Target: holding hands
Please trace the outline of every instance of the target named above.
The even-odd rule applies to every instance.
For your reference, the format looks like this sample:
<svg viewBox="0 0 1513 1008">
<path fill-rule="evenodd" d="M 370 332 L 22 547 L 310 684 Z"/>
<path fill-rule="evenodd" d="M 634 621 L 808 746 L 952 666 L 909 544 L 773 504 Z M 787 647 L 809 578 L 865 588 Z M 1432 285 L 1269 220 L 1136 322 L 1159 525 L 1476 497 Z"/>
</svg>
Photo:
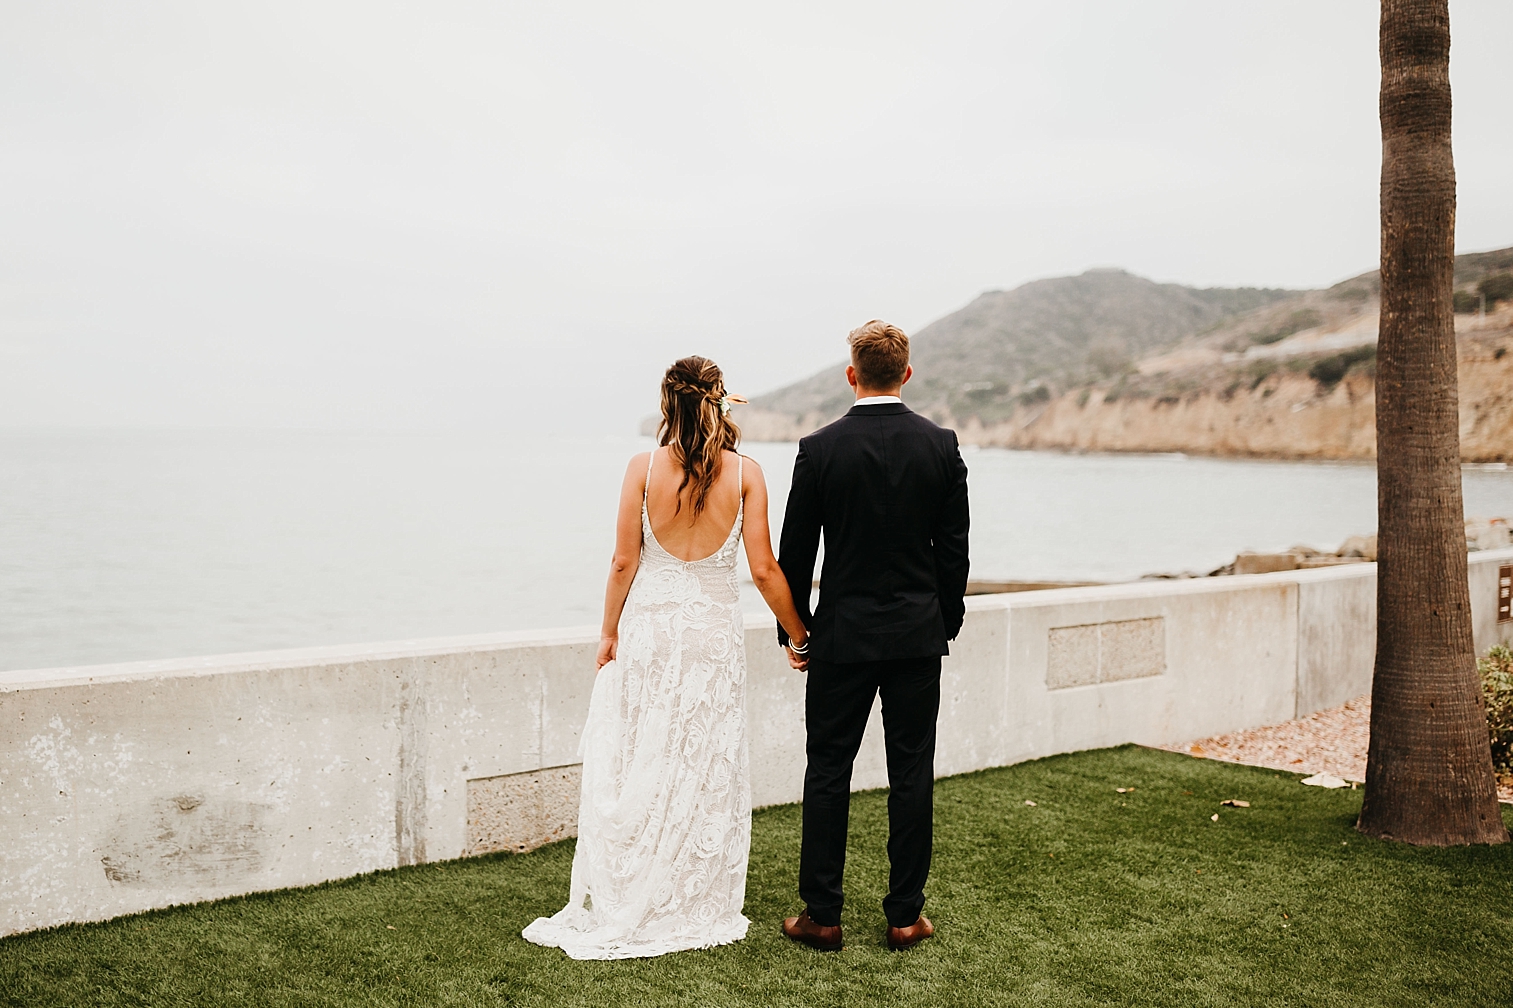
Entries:
<svg viewBox="0 0 1513 1008">
<path fill-rule="evenodd" d="M 790 637 L 785 647 L 789 663 L 791 668 L 802 671 L 807 671 L 809 642 L 806 633 L 800 637 Z"/>
</svg>

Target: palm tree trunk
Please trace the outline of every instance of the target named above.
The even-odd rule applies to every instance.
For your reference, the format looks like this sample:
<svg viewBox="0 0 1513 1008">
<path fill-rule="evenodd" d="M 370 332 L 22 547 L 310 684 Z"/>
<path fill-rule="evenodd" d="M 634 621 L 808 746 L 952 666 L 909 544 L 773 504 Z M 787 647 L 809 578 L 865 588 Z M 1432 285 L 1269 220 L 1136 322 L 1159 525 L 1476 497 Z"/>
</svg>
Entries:
<svg viewBox="0 0 1513 1008">
<path fill-rule="evenodd" d="M 1458 437 L 1456 355 L 1452 309 L 1455 189 L 1451 136 L 1449 0 L 1382 0 L 1380 25 L 1382 166 L 1381 187 L 1381 316 L 1376 397 L 1379 495 L 1379 540 L 1377 641 L 1365 797 L 1357 828 L 1366 834 L 1419 844 L 1501 843 L 1509 838 L 1500 813 L 1476 669 L 1468 589 Z"/>
</svg>

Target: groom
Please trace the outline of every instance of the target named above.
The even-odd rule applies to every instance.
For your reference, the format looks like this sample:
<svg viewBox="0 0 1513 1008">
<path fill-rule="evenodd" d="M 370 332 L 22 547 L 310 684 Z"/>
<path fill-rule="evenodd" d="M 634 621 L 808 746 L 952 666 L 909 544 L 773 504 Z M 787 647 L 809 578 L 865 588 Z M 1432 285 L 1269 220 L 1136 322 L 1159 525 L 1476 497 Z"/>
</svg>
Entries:
<svg viewBox="0 0 1513 1008">
<path fill-rule="evenodd" d="M 883 902 L 890 948 L 906 949 L 933 935 L 933 925 L 921 914 L 932 849 L 934 754 L 942 658 L 963 623 L 968 561 L 967 474 L 954 433 L 907 409 L 899 395 L 911 375 L 908 337 L 897 327 L 875 319 L 850 334 L 851 363 L 845 370 L 857 400 L 846 416 L 800 440 L 784 523 L 779 561 L 810 634 L 805 653 L 790 658 L 795 667 L 808 667 L 806 702 L 807 748 L 799 890 L 806 912 L 782 923 L 785 935 L 824 951 L 841 949 L 842 884 L 853 764 L 875 696 L 881 694 L 888 776 L 890 890 Z M 820 534 L 826 544 L 819 602 L 811 617 L 808 606 Z M 780 628 L 779 643 L 790 644 Z"/>
</svg>

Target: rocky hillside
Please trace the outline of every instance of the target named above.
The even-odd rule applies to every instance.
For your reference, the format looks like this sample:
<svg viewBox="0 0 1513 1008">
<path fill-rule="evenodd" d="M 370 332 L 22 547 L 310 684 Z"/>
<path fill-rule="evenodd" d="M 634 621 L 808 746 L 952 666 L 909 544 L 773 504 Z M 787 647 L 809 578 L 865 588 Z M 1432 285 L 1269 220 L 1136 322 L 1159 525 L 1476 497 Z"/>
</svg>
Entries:
<svg viewBox="0 0 1513 1008">
<path fill-rule="evenodd" d="M 1193 290 L 1108 271 L 1026 285 L 1006 294 L 995 292 L 920 331 L 915 340 L 916 379 L 905 394 L 912 406 L 957 429 L 965 443 L 1010 447 L 1083 451 L 1176 451 L 1207 454 L 1330 459 L 1370 458 L 1374 453 L 1374 366 L 1379 280 L 1373 271 L 1321 291 Z M 1513 458 L 1513 249 L 1457 257 L 1457 306 L 1480 308 L 1484 294 L 1492 311 L 1458 315 L 1463 453 L 1468 461 L 1503 462 Z M 757 400 L 737 416 L 748 438 L 786 440 L 802 435 L 843 412 L 850 394 L 836 368 Z M 1126 296 L 1138 307 L 1124 314 L 1118 306 Z M 1058 302 L 1076 308 L 1057 314 L 1051 308 Z"/>
<path fill-rule="evenodd" d="M 1210 455 L 1324 459 L 1368 459 L 1375 455 L 1374 345 L 1368 343 L 1334 352 L 1262 357 L 1210 366 L 1199 365 L 1135 375 L 1104 385 L 1069 391 L 1000 423 L 984 425 L 972 418 L 962 429 L 962 441 L 1004 447 L 1085 451 L 1171 451 Z M 1472 462 L 1513 462 L 1513 311 L 1490 316 L 1483 328 L 1474 328 L 1475 316 L 1465 316 L 1458 342 L 1462 456 Z"/>
<path fill-rule="evenodd" d="M 910 403 L 933 416 L 990 423 L 1008 419 L 1022 402 L 1061 388 L 1122 373 L 1141 357 L 1260 307 L 1295 297 L 1295 292 L 1269 289 L 1201 289 L 1158 283 L 1118 270 L 1093 270 L 1079 276 L 1034 281 L 1010 291 L 991 291 L 912 335 L 915 376 L 909 387 Z M 848 408 L 851 395 L 842 375 L 844 360 L 810 378 L 754 400 L 752 409 L 743 411 L 743 424 L 755 424 L 750 436 L 760 439 L 790 439 L 832 420 Z"/>
</svg>

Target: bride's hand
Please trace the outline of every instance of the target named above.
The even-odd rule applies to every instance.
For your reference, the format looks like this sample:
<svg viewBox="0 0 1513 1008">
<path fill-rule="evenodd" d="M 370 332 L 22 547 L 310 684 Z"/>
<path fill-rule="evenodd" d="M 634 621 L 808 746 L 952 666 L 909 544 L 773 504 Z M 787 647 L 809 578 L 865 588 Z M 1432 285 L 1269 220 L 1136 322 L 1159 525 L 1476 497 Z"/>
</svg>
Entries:
<svg viewBox="0 0 1513 1008">
<path fill-rule="evenodd" d="M 785 646 L 784 650 L 791 668 L 802 671 L 807 671 L 808 659 L 807 653 L 800 653 L 793 650 L 791 646 Z M 796 641 L 790 638 L 790 645 L 795 642 L 801 647 L 807 647 L 808 639 L 807 633 L 804 639 Z"/>
<path fill-rule="evenodd" d="M 602 637 L 599 644 L 596 661 L 596 669 L 602 668 L 606 664 L 615 660 L 617 652 L 618 637 Z"/>
</svg>

